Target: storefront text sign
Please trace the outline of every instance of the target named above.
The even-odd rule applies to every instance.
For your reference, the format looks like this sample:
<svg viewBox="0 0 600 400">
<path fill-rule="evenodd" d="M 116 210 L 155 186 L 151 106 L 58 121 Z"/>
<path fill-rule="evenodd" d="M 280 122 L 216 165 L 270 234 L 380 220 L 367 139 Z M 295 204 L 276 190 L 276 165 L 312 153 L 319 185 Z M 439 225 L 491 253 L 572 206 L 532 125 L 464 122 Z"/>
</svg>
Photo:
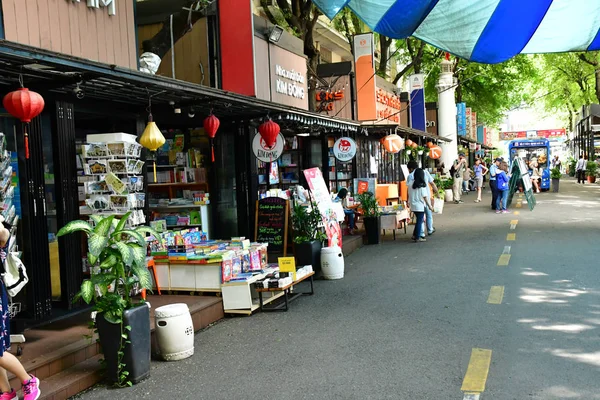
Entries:
<svg viewBox="0 0 600 400">
<path fill-rule="evenodd" d="M 324 180 L 320 169 L 317 167 L 304 170 L 303 172 L 306 179 L 314 200 L 316 203 L 322 218 L 328 239 L 328 247 L 337 246 L 342 247 L 342 238 L 341 229 L 337 219 L 337 215 L 333 207 L 333 202 L 330 193 Z"/>
<path fill-rule="evenodd" d="M 281 134 L 278 135 L 276 142 L 272 147 L 267 146 L 265 142 L 258 132 L 253 139 L 252 144 L 252 148 L 253 152 L 257 159 L 264 162 L 272 162 L 277 160 L 282 155 L 284 148 L 285 140 Z"/>
<path fill-rule="evenodd" d="M 339 90 L 334 92 L 326 91 L 322 91 L 318 92 L 315 96 L 318 103 L 317 112 L 328 111 L 333 111 L 334 107 L 334 102 L 344 99 L 344 94 L 343 90 Z"/>
<path fill-rule="evenodd" d="M 107 7 L 108 9 L 108 14 L 112 16 L 112 15 L 116 15 L 116 1 L 118 0 L 87 0 L 87 6 L 90 8 L 94 8 Z M 79 3 L 81 1 L 79 0 L 73 0 L 71 1 Z"/>
<path fill-rule="evenodd" d="M 305 95 L 305 90 L 303 86 L 306 78 L 300 73 L 293 70 L 287 70 L 279 65 L 275 65 L 275 74 L 279 77 L 276 81 L 276 92 L 282 94 L 301 99 L 304 99 Z"/>
<path fill-rule="evenodd" d="M 381 88 L 378 88 L 376 92 L 376 99 L 377 119 L 385 121 L 380 121 L 386 124 L 386 122 L 390 123 L 399 124 L 400 120 L 400 116 L 401 104 L 400 100 L 397 95 L 392 94 Z"/>
<path fill-rule="evenodd" d="M 521 138 L 555 138 L 567 135 L 565 129 L 561 128 L 559 129 L 546 130 L 528 131 L 502 132 L 500 132 L 500 140 L 511 140 Z"/>
<path fill-rule="evenodd" d="M 356 153 L 356 145 L 355 141 L 351 138 L 347 137 L 341 137 L 334 143 L 333 150 L 335 158 L 342 162 L 347 162 L 351 161 L 354 157 Z"/>
</svg>

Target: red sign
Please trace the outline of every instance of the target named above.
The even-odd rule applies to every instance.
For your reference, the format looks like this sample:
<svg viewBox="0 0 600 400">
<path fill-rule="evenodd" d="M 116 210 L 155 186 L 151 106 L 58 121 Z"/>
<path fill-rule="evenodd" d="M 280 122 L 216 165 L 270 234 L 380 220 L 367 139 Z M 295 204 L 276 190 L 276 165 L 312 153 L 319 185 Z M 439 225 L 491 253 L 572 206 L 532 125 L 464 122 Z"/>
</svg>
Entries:
<svg viewBox="0 0 600 400">
<path fill-rule="evenodd" d="M 549 138 L 565 136 L 566 134 L 565 129 L 561 128 L 562 129 L 542 130 L 522 131 L 504 132 L 500 132 L 500 140 L 511 140 L 523 138 L 531 139 L 540 138 Z"/>
</svg>

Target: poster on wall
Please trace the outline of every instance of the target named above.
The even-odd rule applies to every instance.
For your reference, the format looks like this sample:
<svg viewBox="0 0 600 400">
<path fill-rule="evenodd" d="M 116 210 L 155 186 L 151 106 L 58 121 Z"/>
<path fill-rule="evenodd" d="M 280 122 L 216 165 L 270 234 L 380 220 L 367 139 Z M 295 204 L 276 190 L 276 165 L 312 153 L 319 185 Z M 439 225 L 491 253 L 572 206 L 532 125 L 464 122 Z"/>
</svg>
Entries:
<svg viewBox="0 0 600 400">
<path fill-rule="evenodd" d="M 354 157 L 356 153 L 356 143 L 352 138 L 348 137 L 342 137 L 337 139 L 333 147 L 333 152 L 336 159 L 343 163 L 351 161 Z"/>
<path fill-rule="evenodd" d="M 321 170 L 317 167 L 308 169 L 302 171 L 307 181 L 314 200 L 316 203 L 322 218 L 328 240 L 328 246 L 330 247 L 337 246 L 342 247 L 342 235 L 341 228 L 337 220 L 337 214 L 334 209 L 330 193 L 323 178 Z"/>
<path fill-rule="evenodd" d="M 274 145 L 269 148 L 258 132 L 254 137 L 252 143 L 252 149 L 254 154 L 256 158 L 263 162 L 272 162 L 277 160 L 282 154 L 284 150 L 285 140 L 282 134 L 278 134 L 277 139 Z"/>
</svg>

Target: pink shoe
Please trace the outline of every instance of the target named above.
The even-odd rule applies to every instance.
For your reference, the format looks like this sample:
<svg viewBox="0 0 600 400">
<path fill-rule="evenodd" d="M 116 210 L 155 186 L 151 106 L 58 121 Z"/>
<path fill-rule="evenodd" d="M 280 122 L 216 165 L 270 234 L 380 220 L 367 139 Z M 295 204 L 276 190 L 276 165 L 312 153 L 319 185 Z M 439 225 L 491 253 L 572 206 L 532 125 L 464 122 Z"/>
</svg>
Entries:
<svg viewBox="0 0 600 400">
<path fill-rule="evenodd" d="M 501 214 L 503 212 L 499 210 L 495 210 L 497 211 L 494 213 L 499 214 Z"/>
<path fill-rule="evenodd" d="M 11 389 L 11 392 L 6 392 L 1 394 L 0 396 L 0 400 L 18 400 L 18 397 L 16 391 L 13 389 Z"/>
<path fill-rule="evenodd" d="M 505 214 L 509 213 L 509 211 L 505 210 L 503 210 L 502 213 Z"/>
<path fill-rule="evenodd" d="M 41 392 L 39 389 L 39 383 L 40 385 L 39 379 L 32 375 L 30 381 L 23 382 L 22 388 L 23 394 L 23 400 L 36 400 L 40 398 Z"/>
</svg>

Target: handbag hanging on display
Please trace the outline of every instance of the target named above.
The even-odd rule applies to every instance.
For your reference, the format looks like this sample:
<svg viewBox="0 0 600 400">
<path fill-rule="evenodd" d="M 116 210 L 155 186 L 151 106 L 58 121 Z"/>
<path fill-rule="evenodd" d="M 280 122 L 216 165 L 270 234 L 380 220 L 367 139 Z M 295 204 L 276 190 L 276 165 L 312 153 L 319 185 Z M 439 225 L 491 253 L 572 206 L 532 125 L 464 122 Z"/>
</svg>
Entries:
<svg viewBox="0 0 600 400">
<path fill-rule="evenodd" d="M 10 252 L 7 256 L 5 263 L 5 272 L 3 276 L 4 283 L 8 294 L 11 297 L 15 297 L 28 282 L 28 278 L 25 267 L 23 263 L 16 252 Z"/>
</svg>

